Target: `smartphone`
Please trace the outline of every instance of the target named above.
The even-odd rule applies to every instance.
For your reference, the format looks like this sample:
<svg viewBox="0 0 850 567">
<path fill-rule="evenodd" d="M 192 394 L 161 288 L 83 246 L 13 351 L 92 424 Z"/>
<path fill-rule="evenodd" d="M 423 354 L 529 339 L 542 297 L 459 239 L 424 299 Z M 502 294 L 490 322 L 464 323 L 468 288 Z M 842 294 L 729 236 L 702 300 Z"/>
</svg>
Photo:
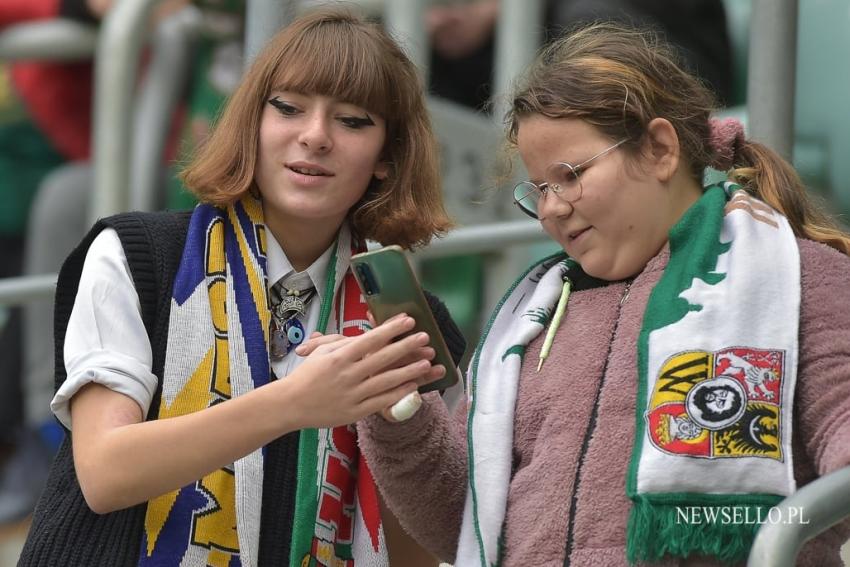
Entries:
<svg viewBox="0 0 850 567">
<path fill-rule="evenodd" d="M 396 245 L 354 255 L 351 259 L 353 273 L 358 282 L 366 302 L 375 320 L 379 324 L 400 313 L 406 313 L 414 318 L 416 324 L 413 330 L 403 336 L 424 331 L 430 336 L 429 346 L 434 349 L 436 354 L 431 365 L 442 364 L 446 370 L 445 376 L 439 380 L 419 387 L 420 393 L 437 390 L 444 390 L 455 384 L 458 379 L 456 368 L 451 355 L 417 279 L 402 248 Z"/>
</svg>

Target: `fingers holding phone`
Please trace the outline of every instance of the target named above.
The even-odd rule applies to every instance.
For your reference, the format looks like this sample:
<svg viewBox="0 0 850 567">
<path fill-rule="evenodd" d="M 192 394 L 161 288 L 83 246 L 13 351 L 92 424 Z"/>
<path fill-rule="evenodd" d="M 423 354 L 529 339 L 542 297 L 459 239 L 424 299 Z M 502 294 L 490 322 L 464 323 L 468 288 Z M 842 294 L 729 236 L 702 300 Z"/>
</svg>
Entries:
<svg viewBox="0 0 850 567">
<path fill-rule="evenodd" d="M 308 354 L 307 359 L 282 383 L 292 391 L 297 403 L 292 404 L 301 427 L 329 427 L 351 423 L 394 404 L 418 388 L 418 383 L 434 372 L 429 360 L 415 356 L 428 341 L 427 335 L 416 333 L 394 341 L 399 336 L 412 330 L 415 321 L 407 316 L 401 316 L 357 337 L 344 337 L 328 335 L 311 338 L 304 346 Z M 401 360 L 413 362 L 401 364 Z"/>
<path fill-rule="evenodd" d="M 388 246 L 380 249 L 362 253 L 352 256 L 352 266 L 354 275 L 360 286 L 363 297 L 369 308 L 369 317 L 371 322 L 389 321 L 399 313 L 407 313 L 417 322 L 413 332 L 425 332 L 429 338 L 428 345 L 436 353 L 431 359 L 433 368 L 431 373 L 420 382 L 419 393 L 446 389 L 457 383 L 457 374 L 454 370 L 454 362 L 432 312 L 415 275 L 402 249 L 397 246 Z"/>
<path fill-rule="evenodd" d="M 401 422 L 411 418 L 419 409 L 423 403 L 422 398 L 417 390 L 405 395 L 402 399 L 390 406 L 383 408 L 380 413 L 385 420 L 393 422 Z M 419 359 L 432 360 L 436 354 L 435 350 L 428 345 L 398 362 L 400 366 L 412 363 Z M 445 375 L 446 369 L 438 364 L 431 367 L 431 372 L 417 382 L 420 387 L 426 384 L 440 379 Z M 371 311 L 367 311 L 367 317 L 370 324 L 374 329 L 377 325 Z"/>
<path fill-rule="evenodd" d="M 431 340 L 426 334 L 425 338 L 421 337 L 417 340 L 425 345 L 404 354 L 396 359 L 398 348 L 392 349 L 384 353 L 382 357 L 372 360 L 373 366 L 380 366 L 379 370 L 372 370 L 372 374 L 410 365 L 422 360 L 432 361 L 436 354 L 435 350 L 426 344 Z M 299 356 L 306 357 L 324 347 L 322 352 L 331 352 L 356 339 L 352 337 L 347 337 L 337 334 L 324 335 L 315 331 L 306 342 L 296 347 L 295 351 Z M 446 370 L 442 365 L 431 365 L 430 371 L 415 381 L 419 387 L 444 377 Z M 397 318 L 394 318 L 384 324 L 388 324 Z M 374 353 L 368 353 L 366 357 L 370 356 Z M 385 367 L 380 365 L 386 363 Z"/>
<path fill-rule="evenodd" d="M 442 364 L 434 363 L 433 362 L 437 354 L 436 350 L 431 346 L 431 339 L 429 335 L 426 345 L 415 351 L 404 356 L 392 364 L 396 367 L 405 366 L 423 359 L 432 361 L 431 372 L 419 379 L 417 382 L 420 387 L 441 379 L 446 373 L 446 369 Z M 373 329 L 379 326 L 375 321 L 371 311 L 367 311 L 367 317 Z M 388 320 L 390 321 L 394 320 L 394 317 Z M 389 370 L 388 366 L 385 370 Z"/>
<path fill-rule="evenodd" d="M 435 349 L 431 346 L 426 346 L 398 361 L 398 365 L 407 365 L 421 359 L 433 360 L 437 354 Z M 433 372 L 418 381 L 419 386 L 423 386 L 431 382 L 438 380 L 444 376 L 446 372 L 445 367 L 440 364 L 434 364 L 432 367 Z M 371 311 L 367 311 L 367 318 L 372 328 L 374 328 L 378 326 Z M 431 341 L 429 336 L 429 345 Z"/>
</svg>

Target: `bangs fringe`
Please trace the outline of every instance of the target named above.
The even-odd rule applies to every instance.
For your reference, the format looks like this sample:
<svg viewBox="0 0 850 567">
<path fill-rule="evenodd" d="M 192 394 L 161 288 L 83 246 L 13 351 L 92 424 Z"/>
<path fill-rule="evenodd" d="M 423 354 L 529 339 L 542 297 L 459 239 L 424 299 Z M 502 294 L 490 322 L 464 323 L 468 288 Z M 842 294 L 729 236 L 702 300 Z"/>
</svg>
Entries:
<svg viewBox="0 0 850 567">
<path fill-rule="evenodd" d="M 354 104 L 388 119 L 395 118 L 403 109 L 398 109 L 398 98 L 392 91 L 392 78 L 382 62 L 387 55 L 377 52 L 375 43 L 364 40 L 363 33 L 347 21 L 323 22 L 302 34 L 281 52 L 281 60 L 296 61 L 295 65 L 281 65 L 279 72 L 272 82 L 273 89 L 333 97 L 338 100 Z"/>
</svg>

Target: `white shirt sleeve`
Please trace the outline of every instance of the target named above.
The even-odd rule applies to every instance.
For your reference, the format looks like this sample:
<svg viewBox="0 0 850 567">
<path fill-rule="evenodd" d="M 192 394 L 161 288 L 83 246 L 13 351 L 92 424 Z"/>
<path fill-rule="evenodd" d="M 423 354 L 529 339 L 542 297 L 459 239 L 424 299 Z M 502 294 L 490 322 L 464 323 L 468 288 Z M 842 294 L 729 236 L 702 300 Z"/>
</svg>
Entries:
<svg viewBox="0 0 850 567">
<path fill-rule="evenodd" d="M 78 290 L 68 324 L 63 353 L 67 377 L 51 402 L 51 409 L 64 426 L 71 429 L 70 400 L 84 385 L 93 382 L 103 385 L 134 400 L 146 416 L 157 387 L 157 378 L 152 372 L 152 350 L 142 318 L 140 303 L 120 240 L 115 229 L 106 228 L 94 239 L 86 255 Z"/>
</svg>

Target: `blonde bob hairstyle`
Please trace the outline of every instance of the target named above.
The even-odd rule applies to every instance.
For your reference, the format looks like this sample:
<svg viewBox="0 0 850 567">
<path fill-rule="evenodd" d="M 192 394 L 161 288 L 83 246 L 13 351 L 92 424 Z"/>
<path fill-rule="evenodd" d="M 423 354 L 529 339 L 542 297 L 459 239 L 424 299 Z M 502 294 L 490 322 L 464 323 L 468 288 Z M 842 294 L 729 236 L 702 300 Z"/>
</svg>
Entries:
<svg viewBox="0 0 850 567">
<path fill-rule="evenodd" d="M 296 20 L 273 37 L 250 68 L 226 106 L 213 131 L 181 176 L 185 184 L 202 202 L 224 207 L 238 200 L 248 191 L 256 190 L 254 177 L 257 160 L 259 131 L 263 107 L 274 89 L 327 96 L 360 106 L 386 120 L 386 140 L 380 159 L 390 164 L 389 177 L 383 181 L 373 178 L 363 197 L 349 212 L 350 227 L 358 237 L 409 248 L 427 244 L 432 236 L 442 234 L 452 226 L 443 206 L 437 144 L 432 130 L 417 69 L 379 25 L 367 22 L 347 10 L 336 7 L 316 10 Z"/>
</svg>

